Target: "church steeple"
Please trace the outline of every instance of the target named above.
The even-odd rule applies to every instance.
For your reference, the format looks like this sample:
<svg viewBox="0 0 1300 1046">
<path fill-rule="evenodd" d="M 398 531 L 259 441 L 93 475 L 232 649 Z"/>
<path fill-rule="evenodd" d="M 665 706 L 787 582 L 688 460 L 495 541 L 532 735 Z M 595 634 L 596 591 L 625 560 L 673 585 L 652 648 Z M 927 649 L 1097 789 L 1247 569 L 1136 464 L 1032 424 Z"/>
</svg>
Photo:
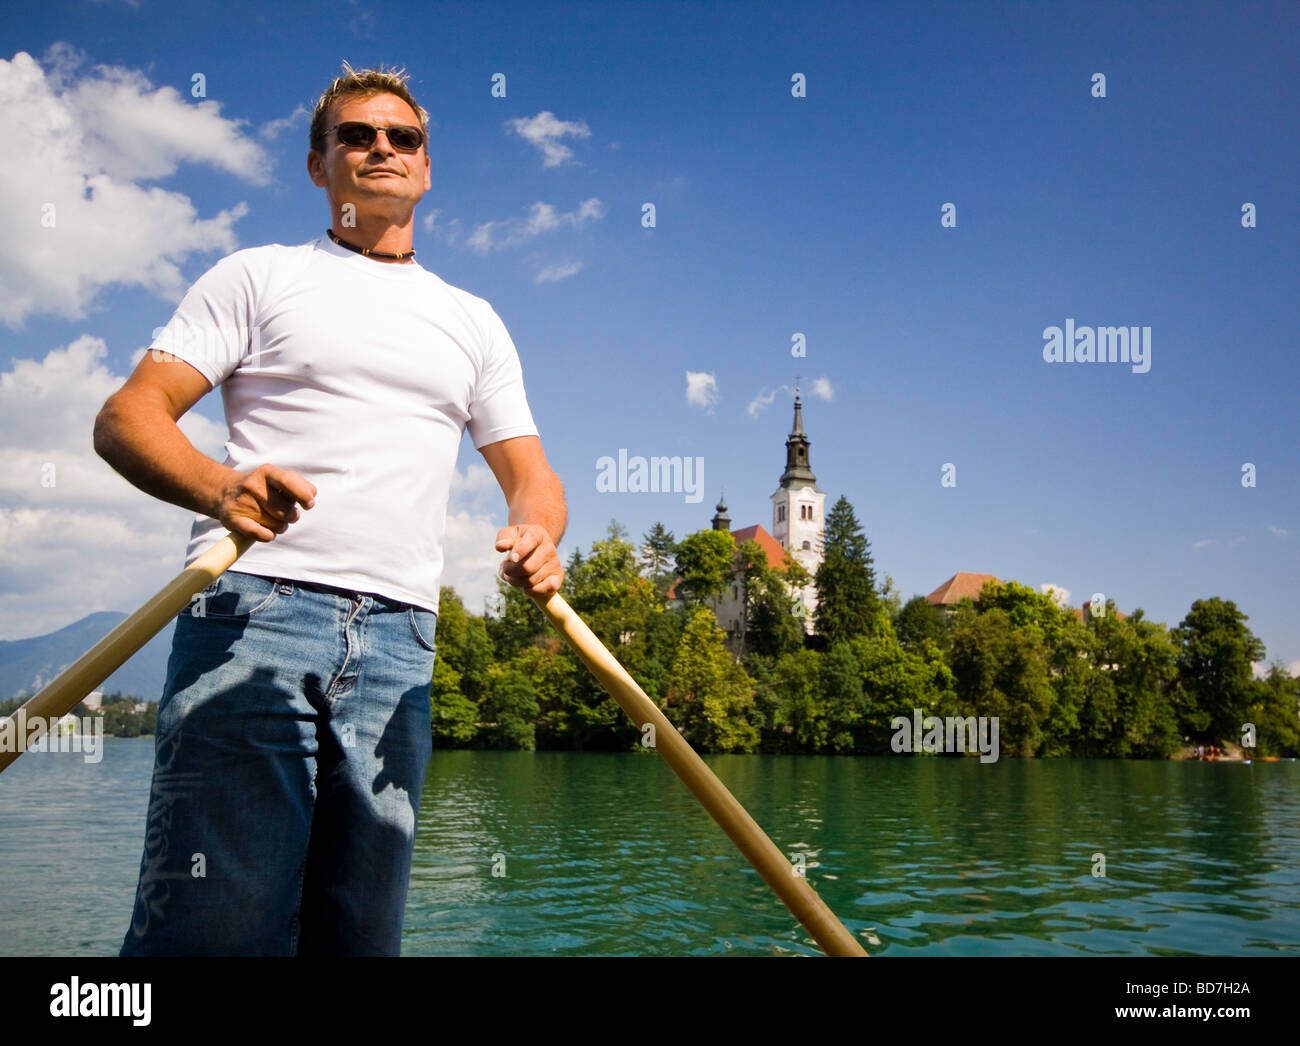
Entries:
<svg viewBox="0 0 1300 1046">
<path fill-rule="evenodd" d="M 786 441 L 787 453 L 786 466 L 780 480 L 780 487 L 787 489 L 794 486 L 815 485 L 815 476 L 810 467 L 810 441 L 803 427 L 801 404 L 798 384 L 795 389 L 794 416 L 792 429 Z"/>
<path fill-rule="evenodd" d="M 720 499 L 716 507 L 716 513 L 712 520 L 712 530 L 719 531 L 730 532 L 731 526 L 731 522 L 727 513 L 727 509 L 724 496 L 720 496 Z"/>
</svg>

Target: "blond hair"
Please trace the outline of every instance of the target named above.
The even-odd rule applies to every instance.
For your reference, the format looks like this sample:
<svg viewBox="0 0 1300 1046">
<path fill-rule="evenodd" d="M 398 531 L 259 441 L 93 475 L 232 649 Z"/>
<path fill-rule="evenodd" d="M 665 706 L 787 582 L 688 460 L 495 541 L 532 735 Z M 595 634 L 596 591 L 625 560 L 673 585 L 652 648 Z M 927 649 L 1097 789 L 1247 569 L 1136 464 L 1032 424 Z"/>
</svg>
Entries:
<svg viewBox="0 0 1300 1046">
<path fill-rule="evenodd" d="M 344 75 L 337 77 L 319 98 L 312 117 L 309 134 L 310 146 L 315 152 L 323 152 L 323 141 L 332 106 L 345 98 L 369 98 L 379 94 L 393 94 L 407 103 L 419 118 L 421 130 L 425 133 L 427 147 L 429 117 L 427 111 L 417 103 L 406 84 L 408 77 L 403 69 L 384 69 L 382 65 L 376 69 L 355 70 L 345 61 L 343 65 Z"/>
</svg>

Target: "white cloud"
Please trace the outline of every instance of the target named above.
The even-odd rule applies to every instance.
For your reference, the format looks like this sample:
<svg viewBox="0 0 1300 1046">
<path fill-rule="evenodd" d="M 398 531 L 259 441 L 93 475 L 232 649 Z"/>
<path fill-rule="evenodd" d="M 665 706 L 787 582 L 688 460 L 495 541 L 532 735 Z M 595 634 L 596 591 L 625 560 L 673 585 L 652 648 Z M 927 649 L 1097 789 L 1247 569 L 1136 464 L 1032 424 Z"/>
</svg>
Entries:
<svg viewBox="0 0 1300 1046">
<path fill-rule="evenodd" d="M 108 352 L 104 340 L 84 334 L 66 346 L 49 351 L 43 360 L 18 359 L 0 377 L 0 614 L 0 638 L 18 638 L 53 631 L 97 610 L 133 611 L 181 569 L 192 513 L 150 497 L 128 483 L 93 451 L 93 420 L 107 397 L 120 388 L 125 376 L 113 374 L 102 362 Z M 180 429 L 200 451 L 221 460 L 227 428 L 191 411 L 180 420 Z"/>
<path fill-rule="evenodd" d="M 583 269 L 583 263 L 578 262 L 545 267 L 537 273 L 535 283 L 540 284 L 562 280 L 574 275 Z"/>
<path fill-rule="evenodd" d="M 747 412 L 752 418 L 756 418 L 760 412 L 774 401 L 777 395 L 783 392 L 792 393 L 793 391 L 790 387 L 782 385 L 773 390 L 762 389 L 747 406 Z"/>
<path fill-rule="evenodd" d="M 488 222 L 477 226 L 467 241 L 468 246 L 480 253 L 519 245 L 547 232 L 566 227 L 580 228 L 589 221 L 604 219 L 607 209 L 598 198 L 593 197 L 581 202 L 577 208 L 568 212 L 560 212 L 552 205 L 540 201 L 532 203 L 527 217 Z"/>
<path fill-rule="evenodd" d="M 1300 677 L 1300 661 L 1293 661 L 1288 666 L 1288 672 L 1293 677 Z"/>
<path fill-rule="evenodd" d="M 712 373 L 686 371 L 686 400 L 689 405 L 700 407 L 711 413 L 719 398 L 719 393 L 716 375 Z"/>
<path fill-rule="evenodd" d="M 136 183 L 170 176 L 183 161 L 215 166 L 256 184 L 268 181 L 269 160 L 259 146 L 243 134 L 242 122 L 223 119 L 218 102 L 191 100 L 170 87 L 154 89 L 138 71 L 102 65 L 79 76 L 82 55 L 63 43 L 46 51 L 47 72 L 25 51 L 0 62 L 0 106 L 9 114 L 11 129 L 28 149 L 0 168 L 0 211 L 11 217 L 0 253 L 0 322 L 16 327 L 32 314 L 53 314 L 75 319 L 85 317 L 99 289 L 111 284 L 141 287 L 170 300 L 179 299 L 186 286 L 178 265 L 195 252 L 231 252 L 238 246 L 232 226 L 247 210 L 242 203 L 201 220 L 187 195 Z"/>
<path fill-rule="evenodd" d="M 1069 590 L 1052 583 L 1045 583 L 1040 586 L 1040 591 L 1044 594 L 1050 596 L 1059 606 L 1063 607 L 1068 606 L 1069 599 L 1071 594 Z"/>
<path fill-rule="evenodd" d="M 562 121 L 549 111 L 543 111 L 532 117 L 515 119 L 505 122 L 507 130 L 517 134 L 540 151 L 544 158 L 543 167 L 558 166 L 572 159 L 573 153 L 569 147 L 561 143 L 560 139 L 567 137 L 583 139 L 591 137 L 590 130 L 584 121 Z"/>
<path fill-rule="evenodd" d="M 1193 548 L 1198 549 L 1202 549 L 1208 547 L 1213 543 L 1213 539 L 1201 539 L 1193 543 Z"/>
<path fill-rule="evenodd" d="M 264 139 L 270 140 L 278 137 L 286 131 L 301 126 L 304 130 L 308 128 L 313 111 L 300 103 L 289 116 L 279 118 L 263 123 L 259 129 L 259 135 Z"/>
<path fill-rule="evenodd" d="M 827 378 L 820 377 L 813 380 L 809 389 L 809 395 L 828 401 L 833 400 L 833 387 Z"/>
<path fill-rule="evenodd" d="M 1268 529 L 1273 536 L 1281 537 L 1289 536 L 1289 530 L 1269 524 Z"/>
</svg>

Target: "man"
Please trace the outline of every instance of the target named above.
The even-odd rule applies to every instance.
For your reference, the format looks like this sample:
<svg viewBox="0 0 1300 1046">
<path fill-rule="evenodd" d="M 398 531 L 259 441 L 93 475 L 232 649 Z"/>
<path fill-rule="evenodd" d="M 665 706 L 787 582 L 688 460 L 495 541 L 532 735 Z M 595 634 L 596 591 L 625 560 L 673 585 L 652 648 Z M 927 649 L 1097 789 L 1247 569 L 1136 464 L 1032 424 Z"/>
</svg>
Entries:
<svg viewBox="0 0 1300 1046">
<path fill-rule="evenodd" d="M 398 954 L 421 787 L 431 748 L 429 700 L 448 488 L 465 427 L 505 492 L 510 517 L 496 539 L 509 583 L 541 595 L 558 590 L 564 574 L 555 549 L 567 522 L 562 485 L 549 468 L 525 396 L 518 356 L 504 325 L 486 301 L 450 286 L 412 260 L 413 210 L 430 185 L 427 118 L 398 73 L 344 67 L 313 113 L 307 172 L 329 199 L 333 227 L 313 243 L 241 249 L 201 276 L 124 386 L 107 400 L 94 425 L 96 451 L 138 488 L 195 512 L 187 564 L 228 530 L 253 535 L 256 543 L 179 617 L 160 708 L 151 799 L 136 902 L 121 954 Z M 197 452 L 175 422 L 216 384 L 221 384 L 230 435 L 223 465 Z"/>
</svg>

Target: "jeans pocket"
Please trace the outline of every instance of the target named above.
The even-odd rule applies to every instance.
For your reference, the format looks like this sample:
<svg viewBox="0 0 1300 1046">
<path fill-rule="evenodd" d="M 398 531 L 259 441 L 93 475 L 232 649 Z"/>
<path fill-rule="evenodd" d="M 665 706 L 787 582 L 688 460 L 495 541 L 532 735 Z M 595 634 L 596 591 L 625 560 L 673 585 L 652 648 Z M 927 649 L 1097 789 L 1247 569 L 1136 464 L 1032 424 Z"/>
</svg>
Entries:
<svg viewBox="0 0 1300 1046">
<path fill-rule="evenodd" d="M 274 603 L 283 586 L 292 584 L 279 579 L 227 570 L 210 586 L 198 594 L 190 604 L 189 612 L 193 617 L 220 620 L 245 620 L 262 613 Z"/>
<path fill-rule="evenodd" d="M 407 614 L 413 636 L 424 649 L 430 652 L 435 652 L 437 613 L 423 608 L 412 606 L 408 608 Z"/>
</svg>

